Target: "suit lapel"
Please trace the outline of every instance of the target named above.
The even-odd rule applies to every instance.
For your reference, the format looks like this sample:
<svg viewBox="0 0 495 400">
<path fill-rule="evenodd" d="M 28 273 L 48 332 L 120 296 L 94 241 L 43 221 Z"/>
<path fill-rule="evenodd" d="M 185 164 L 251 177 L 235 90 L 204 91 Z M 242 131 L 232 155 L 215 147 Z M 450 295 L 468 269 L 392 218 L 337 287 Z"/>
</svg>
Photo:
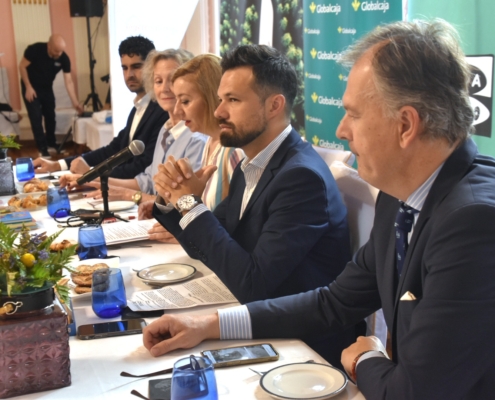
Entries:
<svg viewBox="0 0 495 400">
<path fill-rule="evenodd" d="M 284 164 L 287 151 L 301 140 L 299 134 L 293 129 L 286 139 L 282 143 L 272 157 L 264 171 L 248 203 L 243 215 L 242 220 L 246 219 L 250 210 L 276 174 L 277 170 Z M 244 174 L 241 169 L 241 163 L 239 163 L 232 179 L 229 195 L 230 199 L 227 210 L 226 227 L 228 232 L 232 234 L 240 222 L 239 216 L 244 192 L 246 186 Z"/>
<path fill-rule="evenodd" d="M 154 110 L 157 105 L 156 103 L 150 100 L 150 101 L 139 123 L 133 136 L 133 139 L 136 139 L 141 133 L 141 131 L 144 131 L 144 127 L 150 119 L 150 115 L 152 114 Z"/>
<path fill-rule="evenodd" d="M 282 165 L 284 164 L 288 150 L 298 143 L 301 139 L 298 133 L 293 129 L 274 154 L 265 169 L 246 207 L 243 217 L 248 214 L 248 213 Z"/>
<path fill-rule="evenodd" d="M 429 192 L 414 228 L 404 264 L 402 273 L 398 283 L 395 301 L 395 307 L 397 307 L 400 298 L 404 291 L 403 287 L 404 283 L 407 278 L 408 268 L 416 248 L 416 245 L 421 234 L 426 225 L 437 208 L 452 189 L 467 172 L 471 166 L 477 153 L 477 148 L 472 140 L 468 139 L 466 142 L 459 146 L 446 161 Z M 420 252 L 425 249 L 419 249 Z"/>
</svg>

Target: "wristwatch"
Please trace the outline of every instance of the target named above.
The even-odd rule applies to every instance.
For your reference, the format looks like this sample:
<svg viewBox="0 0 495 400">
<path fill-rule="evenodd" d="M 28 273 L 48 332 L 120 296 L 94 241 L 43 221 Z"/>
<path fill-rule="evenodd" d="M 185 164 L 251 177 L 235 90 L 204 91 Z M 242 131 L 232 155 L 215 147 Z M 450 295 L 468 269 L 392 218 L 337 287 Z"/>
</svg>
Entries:
<svg viewBox="0 0 495 400">
<path fill-rule="evenodd" d="M 202 201 L 200 197 L 192 194 L 188 195 L 184 195 L 179 198 L 176 204 L 176 207 L 179 212 L 189 211 L 197 205 L 202 203 Z"/>
<path fill-rule="evenodd" d="M 142 198 L 142 192 L 140 191 L 136 191 L 132 196 L 132 201 L 137 205 L 141 202 Z"/>
</svg>

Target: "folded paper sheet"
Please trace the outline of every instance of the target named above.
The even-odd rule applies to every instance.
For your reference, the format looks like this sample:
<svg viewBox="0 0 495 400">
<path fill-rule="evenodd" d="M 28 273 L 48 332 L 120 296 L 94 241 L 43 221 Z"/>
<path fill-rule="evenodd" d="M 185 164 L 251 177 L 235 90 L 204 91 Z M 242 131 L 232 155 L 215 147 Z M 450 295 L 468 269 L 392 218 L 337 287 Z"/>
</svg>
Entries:
<svg viewBox="0 0 495 400">
<path fill-rule="evenodd" d="M 221 281 L 217 276 L 213 275 L 189 281 L 182 284 L 167 286 L 160 289 L 147 291 L 135 292 L 128 301 L 128 307 L 134 311 L 146 311 L 166 309 L 188 308 L 205 305 L 231 303 L 237 301 L 233 295 Z"/>
</svg>

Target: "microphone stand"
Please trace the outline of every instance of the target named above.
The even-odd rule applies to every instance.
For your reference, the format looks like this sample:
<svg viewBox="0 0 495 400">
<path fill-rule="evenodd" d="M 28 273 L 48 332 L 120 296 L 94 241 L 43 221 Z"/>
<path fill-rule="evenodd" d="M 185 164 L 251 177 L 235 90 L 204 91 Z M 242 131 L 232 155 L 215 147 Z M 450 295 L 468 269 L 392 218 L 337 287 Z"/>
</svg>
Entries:
<svg viewBox="0 0 495 400">
<path fill-rule="evenodd" d="M 108 198 L 108 189 L 109 191 L 108 181 L 110 174 L 110 170 L 100 176 L 100 181 L 101 187 L 100 189 L 102 193 L 103 202 L 104 208 L 103 212 L 100 212 L 100 217 L 98 221 L 98 226 L 107 218 L 116 218 L 122 221 L 129 222 L 128 220 L 124 219 L 119 216 L 114 214 L 114 213 L 109 211 Z"/>
</svg>

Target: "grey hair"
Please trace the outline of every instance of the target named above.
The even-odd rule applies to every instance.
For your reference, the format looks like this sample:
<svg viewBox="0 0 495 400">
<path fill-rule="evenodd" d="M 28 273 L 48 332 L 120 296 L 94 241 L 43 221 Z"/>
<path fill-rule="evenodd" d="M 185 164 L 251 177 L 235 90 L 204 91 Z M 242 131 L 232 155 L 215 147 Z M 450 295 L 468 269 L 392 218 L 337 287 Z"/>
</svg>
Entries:
<svg viewBox="0 0 495 400">
<path fill-rule="evenodd" d="M 179 66 L 180 66 L 193 58 L 195 56 L 190 52 L 183 49 L 168 49 L 163 51 L 156 51 L 154 50 L 149 53 L 144 64 L 143 69 L 143 81 L 146 92 L 149 94 L 151 99 L 156 101 L 156 97 L 153 89 L 154 87 L 154 69 L 157 63 L 162 60 L 173 60 L 177 62 Z"/>
<path fill-rule="evenodd" d="M 355 43 L 345 51 L 340 61 L 343 65 L 351 67 L 369 50 L 373 51 L 372 56 L 373 79 L 376 90 L 381 95 L 385 114 L 392 119 L 401 107 L 408 105 L 416 109 L 421 119 L 424 138 L 445 139 L 452 145 L 458 141 L 464 141 L 473 130 L 473 111 L 470 104 L 468 88 L 471 77 L 471 69 L 460 46 L 457 32 L 453 26 L 440 18 L 429 21 L 398 22 L 380 26 Z"/>
</svg>

